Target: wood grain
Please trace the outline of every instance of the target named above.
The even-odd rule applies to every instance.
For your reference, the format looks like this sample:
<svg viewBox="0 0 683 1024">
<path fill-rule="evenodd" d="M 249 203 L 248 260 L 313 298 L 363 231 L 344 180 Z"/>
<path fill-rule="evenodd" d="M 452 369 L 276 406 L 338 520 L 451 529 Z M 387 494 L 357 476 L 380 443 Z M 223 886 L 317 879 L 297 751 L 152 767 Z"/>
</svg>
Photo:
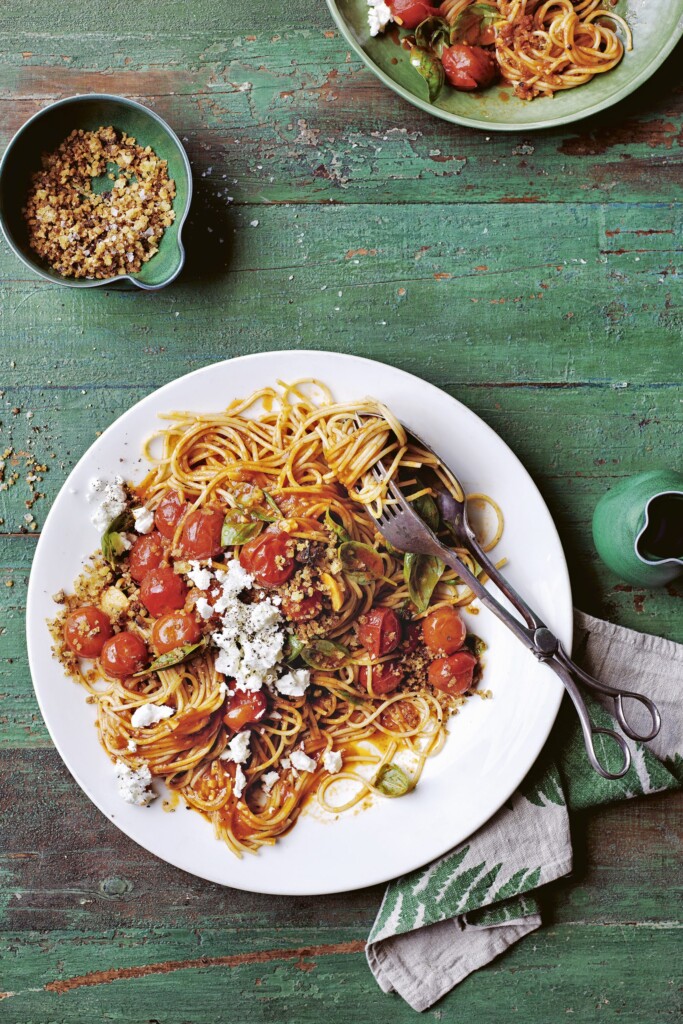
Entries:
<svg viewBox="0 0 683 1024">
<path fill-rule="evenodd" d="M 273 898 L 221 889 L 162 864 L 129 841 L 88 802 L 55 753 L 33 697 L 23 638 L 26 584 L 40 524 L 68 472 L 96 435 L 135 401 L 184 372 L 233 355 L 295 346 L 361 353 L 419 374 L 462 400 L 494 427 L 530 468 L 559 526 L 579 607 L 633 627 L 683 640 L 682 586 L 656 591 L 622 585 L 594 556 L 589 527 L 595 502 L 615 480 L 653 466 L 680 464 L 683 312 L 680 286 L 683 112 L 679 49 L 644 88 L 610 112 L 558 131 L 491 136 L 445 124 L 411 108 L 380 87 L 339 36 L 323 4 L 216 5 L 206 0 L 52 2 L 17 0 L 0 14 L 0 146 L 36 110 L 56 97 L 95 89 L 138 97 L 168 119 L 182 137 L 194 165 L 196 192 L 188 235 L 188 270 L 174 286 L 154 296 L 115 288 L 88 294 L 53 288 L 35 278 L 0 244 L 0 435 L 17 482 L 0 496 L 0 1020 L 16 1024 L 106 1019 L 127 1024 L 148 1022 L 401 1021 L 414 1017 L 401 1001 L 380 994 L 360 952 L 382 894 L 379 888 L 318 900 Z M 682 800 L 674 796 L 631 803 L 574 819 L 575 875 L 543 892 L 545 928 L 462 985 L 429 1014 L 434 1020 L 664 1022 L 680 1017 L 680 906 L 674 902 L 681 855 Z M 25 481 L 34 462 L 47 467 L 33 491 Z"/>
</svg>

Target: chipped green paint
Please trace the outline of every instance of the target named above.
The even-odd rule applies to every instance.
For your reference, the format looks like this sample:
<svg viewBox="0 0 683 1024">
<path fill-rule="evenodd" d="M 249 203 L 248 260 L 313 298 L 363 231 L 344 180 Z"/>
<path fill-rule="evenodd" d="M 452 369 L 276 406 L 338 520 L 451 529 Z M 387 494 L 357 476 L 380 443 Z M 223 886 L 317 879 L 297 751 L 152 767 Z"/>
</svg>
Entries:
<svg viewBox="0 0 683 1024">
<path fill-rule="evenodd" d="M 425 376 L 469 405 L 507 439 L 533 473 L 556 519 L 569 559 L 577 604 L 629 626 L 683 639 L 680 585 L 661 592 L 625 586 L 596 561 L 589 538 L 593 507 L 611 481 L 646 468 L 681 445 L 680 379 L 683 102 L 673 60 L 641 91 L 608 115 L 563 131 L 503 137 L 455 129 L 407 107 L 380 87 L 341 41 L 323 5 L 297 0 L 261 5 L 218 5 L 206 0 L 54 2 L 14 0 L 0 18 L 0 147 L 40 105 L 78 90 L 120 92 L 150 104 L 180 132 L 193 162 L 196 189 L 185 274 L 160 296 L 110 290 L 91 296 L 64 294 L 29 276 L 0 243 L 0 448 L 13 447 L 8 465 L 20 479 L 0 495 L 0 927 L 0 990 L 0 1020 L 78 1023 L 103 1017 L 122 1024 L 204 1022 L 222 1019 L 237 1004 L 242 1021 L 409 1021 L 414 1013 L 376 988 L 360 950 L 383 896 L 380 888 L 323 900 L 274 899 L 219 889 L 158 863 L 132 844 L 92 807 L 60 763 L 40 718 L 28 676 L 23 637 L 24 592 L 36 539 L 26 520 L 28 458 L 47 465 L 32 509 L 39 528 L 64 476 L 102 428 L 155 387 L 200 365 L 246 352 L 298 346 L 360 352 Z M 679 933 L 669 889 L 678 866 L 681 800 L 667 797 L 605 810 L 576 826 L 577 878 L 555 886 L 549 926 L 458 989 L 434 1010 L 433 1019 L 497 1021 L 500 1008 L 534 1024 L 566 1019 L 641 1024 L 675 1019 L 679 1005 L 673 973 Z M 522 895 L 478 912 L 486 921 L 536 912 L 536 900 Z M 535 881 L 527 874 L 489 885 L 500 900 Z"/>
</svg>

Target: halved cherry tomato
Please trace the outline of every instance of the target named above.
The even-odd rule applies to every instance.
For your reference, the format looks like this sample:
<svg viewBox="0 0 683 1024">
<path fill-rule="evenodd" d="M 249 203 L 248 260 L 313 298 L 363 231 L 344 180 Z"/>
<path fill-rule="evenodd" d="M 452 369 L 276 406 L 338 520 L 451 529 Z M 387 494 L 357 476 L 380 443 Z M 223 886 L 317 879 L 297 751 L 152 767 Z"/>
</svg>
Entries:
<svg viewBox="0 0 683 1024">
<path fill-rule="evenodd" d="M 112 636 L 113 631 L 109 617 L 101 610 L 94 606 L 84 606 L 75 610 L 67 617 L 64 627 L 64 639 L 69 648 L 77 655 L 84 658 L 93 658 L 99 655 L 106 640 Z"/>
<path fill-rule="evenodd" d="M 221 534 L 225 517 L 224 513 L 217 509 L 206 508 L 193 511 L 186 517 L 181 534 L 180 543 L 183 552 L 192 559 L 206 559 L 215 557 L 220 554 L 223 549 L 221 542 Z"/>
<path fill-rule="evenodd" d="M 431 662 L 428 671 L 428 681 L 434 687 L 451 695 L 458 695 L 469 689 L 472 684 L 474 669 L 477 663 L 476 658 L 470 653 L 466 651 L 461 651 L 446 657 L 440 658 Z"/>
<path fill-rule="evenodd" d="M 370 673 L 367 666 L 361 666 L 359 676 L 360 684 L 370 692 L 370 684 L 372 687 L 372 692 L 376 695 L 383 695 L 396 689 L 403 680 L 404 674 L 402 668 L 394 661 L 389 661 L 372 666 L 372 677 L 370 681 Z"/>
<path fill-rule="evenodd" d="M 237 691 L 229 700 L 227 708 L 223 716 L 223 720 L 226 726 L 237 733 L 244 725 L 258 721 L 265 713 L 267 709 L 267 697 L 260 691 L 251 692 Z"/>
<path fill-rule="evenodd" d="M 450 655 L 461 649 L 466 637 L 466 626 L 455 609 L 449 606 L 443 606 L 434 610 L 423 620 L 422 627 L 423 638 L 426 646 L 432 655 L 444 654 Z"/>
<path fill-rule="evenodd" d="M 253 575 L 260 584 L 267 586 L 279 586 L 286 582 L 292 575 L 295 570 L 294 551 L 294 542 L 287 534 L 276 528 L 268 530 L 245 544 L 240 551 L 239 560 L 246 571 Z"/>
<path fill-rule="evenodd" d="M 400 645 L 400 649 L 402 653 L 407 654 L 413 653 L 418 647 L 422 639 L 422 625 L 420 621 L 414 621 L 403 622 L 403 638 Z"/>
<path fill-rule="evenodd" d="M 490 86 L 496 77 L 497 73 L 497 67 L 492 53 L 481 47 L 462 44 L 455 44 L 444 49 L 441 59 L 446 76 L 450 84 L 455 88 L 462 91 L 470 91 Z"/>
<path fill-rule="evenodd" d="M 147 646 L 139 635 L 128 631 L 123 631 L 113 636 L 104 643 L 100 656 L 100 663 L 104 671 L 108 676 L 116 678 L 125 678 L 144 668 L 148 660 Z"/>
<path fill-rule="evenodd" d="M 358 632 L 358 639 L 372 657 L 380 657 L 390 653 L 398 647 L 402 637 L 401 623 L 395 611 L 389 607 L 376 606 L 361 617 Z"/>
<path fill-rule="evenodd" d="M 197 643 L 201 637 L 201 630 L 194 616 L 178 611 L 165 614 L 155 621 L 152 632 L 152 643 L 158 653 L 162 654 L 184 645 Z"/>
<path fill-rule="evenodd" d="M 405 28 L 410 30 L 415 28 L 426 18 L 439 15 L 439 9 L 421 0 L 388 0 L 388 4 L 395 20 Z"/>
<path fill-rule="evenodd" d="M 148 572 L 159 567 L 164 557 L 164 549 L 160 533 L 154 531 L 146 535 L 140 536 L 133 545 L 129 555 L 129 570 L 131 575 L 136 582 L 141 583 Z"/>
<path fill-rule="evenodd" d="M 182 578 L 170 568 L 157 568 L 148 573 L 142 583 L 140 590 L 140 599 L 152 616 L 157 617 L 182 608 L 185 602 L 187 591 L 187 587 Z"/>
<path fill-rule="evenodd" d="M 172 539 L 179 523 L 188 508 L 187 502 L 183 502 L 176 490 L 169 490 L 164 496 L 156 509 L 154 519 L 155 524 L 160 533 L 168 539 Z"/>
<path fill-rule="evenodd" d="M 321 592 L 316 589 L 309 595 L 304 595 L 300 601 L 296 601 L 291 595 L 284 595 L 282 599 L 282 610 L 287 619 L 294 621 L 306 621 L 316 618 L 322 610 L 323 606 L 323 597 Z"/>
</svg>

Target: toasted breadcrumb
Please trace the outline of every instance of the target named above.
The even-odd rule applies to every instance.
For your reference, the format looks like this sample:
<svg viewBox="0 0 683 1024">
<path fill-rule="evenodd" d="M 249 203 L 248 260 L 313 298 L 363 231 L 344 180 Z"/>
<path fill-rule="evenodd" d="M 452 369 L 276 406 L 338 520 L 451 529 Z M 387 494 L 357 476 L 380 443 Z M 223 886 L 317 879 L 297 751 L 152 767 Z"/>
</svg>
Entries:
<svg viewBox="0 0 683 1024">
<path fill-rule="evenodd" d="M 74 130 L 56 151 L 42 156 L 42 170 L 33 175 L 24 211 L 31 248 L 55 270 L 66 277 L 104 279 L 137 272 L 157 252 L 163 232 L 176 219 L 172 204 L 176 193 L 174 180 L 169 179 L 167 162 L 159 158 L 151 148 L 138 145 L 135 139 L 108 126 L 92 131 Z M 93 190 L 93 179 L 107 175 L 112 182 L 109 190 L 98 193 Z M 108 173 L 115 164 L 117 174 Z"/>
</svg>

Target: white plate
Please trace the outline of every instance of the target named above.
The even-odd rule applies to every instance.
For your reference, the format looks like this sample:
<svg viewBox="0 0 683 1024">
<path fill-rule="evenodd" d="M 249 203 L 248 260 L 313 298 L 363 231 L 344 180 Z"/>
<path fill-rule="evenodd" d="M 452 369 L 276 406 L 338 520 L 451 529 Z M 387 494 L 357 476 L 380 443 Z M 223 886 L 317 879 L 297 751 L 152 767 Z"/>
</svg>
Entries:
<svg viewBox="0 0 683 1024">
<path fill-rule="evenodd" d="M 159 426 L 158 414 L 176 409 L 215 411 L 224 408 L 230 400 L 276 380 L 315 376 L 329 384 L 340 401 L 375 395 L 436 448 L 453 467 L 468 491 L 485 491 L 497 499 L 505 512 L 505 533 L 497 551 L 509 557 L 508 576 L 570 650 L 572 635 L 572 602 L 566 563 L 553 521 L 531 478 L 504 442 L 471 411 L 435 387 L 400 370 L 358 357 L 322 352 L 291 351 L 247 356 L 208 366 L 166 385 L 134 406 L 105 431 L 80 460 L 55 501 L 41 534 L 30 578 L 27 611 L 28 651 L 37 699 L 52 738 L 70 772 L 91 800 L 126 834 L 161 859 L 213 882 L 247 890 L 276 894 L 309 895 L 343 891 L 379 883 L 423 865 L 465 839 L 491 817 L 518 786 L 539 753 L 555 720 L 563 690 L 553 673 L 541 665 L 485 610 L 469 623 L 488 642 L 484 684 L 493 691 L 493 700 L 471 699 L 453 721 L 446 748 L 429 762 L 416 790 L 400 800 L 377 800 L 370 808 L 325 822 L 319 813 L 304 813 L 292 833 L 273 846 L 239 860 L 214 836 L 209 822 L 181 807 L 174 813 L 164 813 L 161 798 L 145 809 L 126 804 L 118 797 L 113 768 L 97 740 L 94 709 L 86 704 L 84 690 L 66 677 L 50 651 L 51 643 L 45 620 L 56 611 L 50 595 L 70 586 L 99 540 L 84 497 L 90 478 L 118 474 L 136 481 L 146 472 L 140 453 L 142 441 Z"/>
</svg>

